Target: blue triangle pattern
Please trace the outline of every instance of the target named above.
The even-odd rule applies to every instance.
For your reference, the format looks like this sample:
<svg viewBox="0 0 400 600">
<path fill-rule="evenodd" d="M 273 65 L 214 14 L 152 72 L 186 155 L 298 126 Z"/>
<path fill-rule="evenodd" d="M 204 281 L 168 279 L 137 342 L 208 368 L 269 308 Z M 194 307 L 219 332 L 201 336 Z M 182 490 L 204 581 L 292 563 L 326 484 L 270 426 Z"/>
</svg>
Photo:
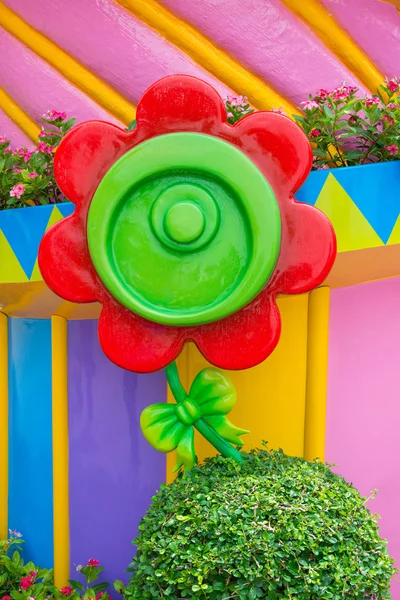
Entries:
<svg viewBox="0 0 400 600">
<path fill-rule="evenodd" d="M 28 278 L 30 279 L 36 260 L 41 239 L 44 234 L 48 222 L 54 205 L 45 205 L 38 207 L 16 209 L 1 211 L 0 216 L 0 228 L 3 232 L 10 245 Z"/>
<path fill-rule="evenodd" d="M 70 215 L 74 211 L 75 205 L 69 202 L 65 202 L 67 203 L 63 203 L 57 204 L 57 207 L 62 215 L 65 217 Z"/>
<path fill-rule="evenodd" d="M 371 225 L 382 240 L 386 244 L 394 227 L 400 212 L 400 161 L 382 163 L 371 165 L 364 165 L 356 167 L 335 169 L 335 177 Z"/>
<path fill-rule="evenodd" d="M 326 170 L 320 170 L 318 171 L 313 171 L 309 176 L 306 181 L 300 189 L 295 195 L 296 200 L 300 202 L 306 203 L 314 206 L 324 185 L 330 171 Z"/>
</svg>

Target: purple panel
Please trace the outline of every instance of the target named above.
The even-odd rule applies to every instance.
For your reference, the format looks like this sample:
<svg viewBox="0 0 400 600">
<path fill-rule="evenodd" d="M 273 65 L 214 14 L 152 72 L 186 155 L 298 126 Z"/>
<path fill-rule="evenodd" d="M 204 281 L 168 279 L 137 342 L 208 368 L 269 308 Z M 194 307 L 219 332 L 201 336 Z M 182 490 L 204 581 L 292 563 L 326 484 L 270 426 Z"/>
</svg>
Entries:
<svg viewBox="0 0 400 600">
<path fill-rule="evenodd" d="M 125 571 L 134 553 L 131 542 L 136 536 L 140 520 L 148 508 L 152 497 L 161 483 L 165 482 L 166 465 L 165 456 L 152 448 L 145 440 L 140 429 L 139 420 L 142 409 L 152 402 L 166 401 L 166 383 L 164 373 L 160 372 L 148 375 L 138 375 L 125 371 L 114 365 L 106 358 L 100 348 L 97 335 L 97 321 L 69 321 L 69 461 L 71 565 L 85 564 L 91 557 L 96 558 L 105 566 L 104 579 L 111 583 L 116 579 L 126 579 Z M 70 573 L 75 577 L 73 565 Z"/>
</svg>

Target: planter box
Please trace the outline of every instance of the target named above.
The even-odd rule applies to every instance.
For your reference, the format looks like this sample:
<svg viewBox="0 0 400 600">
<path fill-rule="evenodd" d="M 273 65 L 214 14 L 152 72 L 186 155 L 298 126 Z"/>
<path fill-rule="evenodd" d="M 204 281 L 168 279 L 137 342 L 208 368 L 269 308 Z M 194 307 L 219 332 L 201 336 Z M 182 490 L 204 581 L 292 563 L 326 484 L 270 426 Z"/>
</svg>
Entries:
<svg viewBox="0 0 400 600">
<path fill-rule="evenodd" d="M 336 231 L 339 252 L 334 268 L 327 281 L 332 288 L 400 275 L 400 198 L 398 194 L 400 187 L 400 161 L 393 162 L 345 168 L 330 169 L 312 172 L 296 196 L 297 200 L 318 207 L 329 217 Z M 98 316 L 98 305 L 81 305 L 77 307 L 67 302 L 63 302 L 48 290 L 42 280 L 37 264 L 37 254 L 40 241 L 46 229 L 62 218 L 72 213 L 74 206 L 70 203 L 0 211 L 0 309 L 17 316 L 46 318 L 55 312 L 69 318 L 86 318 Z"/>
</svg>

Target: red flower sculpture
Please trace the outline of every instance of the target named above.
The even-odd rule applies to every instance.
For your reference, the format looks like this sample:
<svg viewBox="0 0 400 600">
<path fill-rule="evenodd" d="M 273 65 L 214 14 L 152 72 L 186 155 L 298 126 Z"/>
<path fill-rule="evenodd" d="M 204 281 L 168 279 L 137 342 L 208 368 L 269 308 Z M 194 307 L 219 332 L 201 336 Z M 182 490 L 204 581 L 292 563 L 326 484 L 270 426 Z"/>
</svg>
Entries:
<svg viewBox="0 0 400 600">
<path fill-rule="evenodd" d="M 62 193 L 77 206 L 73 214 L 53 226 L 42 239 L 38 259 L 43 278 L 57 295 L 74 303 L 100 302 L 99 338 L 104 352 L 113 362 L 126 369 L 138 372 L 158 371 L 176 358 L 186 341 L 193 340 L 210 363 L 225 369 L 247 369 L 265 360 L 274 349 L 280 337 L 280 317 L 276 302 L 276 294 L 296 294 L 310 291 L 323 282 L 332 267 L 336 252 L 335 234 L 329 221 L 318 209 L 295 201 L 293 195 L 310 172 L 312 158 L 309 143 L 299 127 L 286 117 L 270 112 L 255 112 L 232 126 L 227 123 L 224 104 L 216 91 L 207 84 L 190 76 L 172 76 L 155 83 L 144 95 L 137 108 L 136 128 L 129 132 L 103 122 L 88 122 L 74 128 L 59 145 L 55 159 L 55 176 Z M 182 282 L 191 289 L 185 291 Z"/>
</svg>

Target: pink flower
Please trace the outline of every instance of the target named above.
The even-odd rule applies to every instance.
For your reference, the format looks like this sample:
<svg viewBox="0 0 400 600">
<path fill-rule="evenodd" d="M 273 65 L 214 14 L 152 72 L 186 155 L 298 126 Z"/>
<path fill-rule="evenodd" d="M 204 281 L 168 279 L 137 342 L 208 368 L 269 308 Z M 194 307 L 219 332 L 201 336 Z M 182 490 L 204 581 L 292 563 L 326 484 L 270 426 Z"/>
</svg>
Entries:
<svg viewBox="0 0 400 600">
<path fill-rule="evenodd" d="M 26 189 L 24 185 L 20 183 L 13 186 L 10 191 L 10 195 L 11 197 L 15 197 L 19 199 L 22 196 Z"/>
<path fill-rule="evenodd" d="M 272 112 L 286 116 L 287 116 L 287 113 L 281 108 L 283 107 L 279 107 L 278 109 L 273 108 L 272 111 Z"/>
<path fill-rule="evenodd" d="M 28 178 L 33 179 L 37 177 L 38 177 L 38 173 L 34 172 L 32 172 L 28 174 Z"/>
<path fill-rule="evenodd" d="M 66 586 L 60 589 L 61 593 L 61 594 L 67 596 L 71 595 L 73 592 L 72 588 L 70 586 Z"/>
<path fill-rule="evenodd" d="M 6 147 L 8 148 L 5 148 L 3 152 L 5 153 L 3 154 L 8 154 L 12 152 L 12 151 L 10 147 Z"/>
<path fill-rule="evenodd" d="M 311 137 L 316 138 L 320 136 L 322 132 L 321 131 L 320 129 L 313 128 L 310 133 Z"/>
<path fill-rule="evenodd" d="M 37 572 L 33 571 L 31 571 L 30 570 L 29 575 L 35 578 L 37 576 Z"/>
<path fill-rule="evenodd" d="M 316 92 L 316 97 L 322 100 L 325 100 L 330 94 L 330 92 L 325 89 L 322 88 Z"/>
<path fill-rule="evenodd" d="M 304 105 L 304 109 L 307 110 L 312 110 L 315 108 L 319 108 L 319 106 L 317 102 L 313 101 L 308 101 L 300 103 Z"/>
<path fill-rule="evenodd" d="M 377 105 L 382 108 L 382 104 L 380 99 L 376 96 L 371 96 L 367 98 L 365 103 L 367 107 L 371 107 L 372 106 Z"/>
<path fill-rule="evenodd" d="M 44 138 L 49 136 L 49 134 L 47 132 L 43 131 L 42 130 L 38 137 L 39 138 Z"/>
<path fill-rule="evenodd" d="M 358 88 L 354 86 L 348 86 L 342 85 L 341 87 L 337 88 L 332 92 L 332 96 L 335 101 L 338 101 L 347 99 L 350 95 L 352 93 L 358 90 Z"/>
<path fill-rule="evenodd" d="M 3 136 L 0 136 L 0 144 L 7 143 L 8 140 Z"/>
<path fill-rule="evenodd" d="M 94 567 L 98 567 L 99 565 L 99 561 L 96 559 L 90 558 L 86 566 Z"/>
<path fill-rule="evenodd" d="M 390 155 L 394 155 L 393 156 L 398 154 L 399 150 L 398 146 L 396 144 L 392 144 L 392 145 L 385 146 L 385 148 L 389 153 Z"/>
<path fill-rule="evenodd" d="M 38 145 L 37 152 L 41 152 L 45 154 L 52 154 L 53 150 L 53 147 L 43 142 L 40 142 Z"/>
<path fill-rule="evenodd" d="M 0 600 L 11 600 L 11 596 L 7 595 L 6 596 L 2 596 L 4 597 Z"/>
<path fill-rule="evenodd" d="M 397 78 L 393 78 L 387 82 L 387 86 L 390 92 L 393 92 L 398 91 L 399 87 L 399 82 Z"/>
<path fill-rule="evenodd" d="M 22 172 L 22 168 L 15 167 L 17 168 L 13 168 L 13 173 L 18 174 Z"/>
<path fill-rule="evenodd" d="M 392 102 L 393 103 L 388 103 L 386 107 L 387 108 L 391 110 L 396 110 L 400 108 L 400 105 L 396 103 Z"/>
<path fill-rule="evenodd" d="M 64 112 L 59 112 L 55 110 L 50 110 L 42 116 L 48 120 L 54 121 L 58 119 L 64 120 L 66 118 L 67 114 Z"/>
<path fill-rule="evenodd" d="M 233 118 L 233 113 L 232 112 L 228 112 L 227 114 L 227 118 Z"/>
<path fill-rule="evenodd" d="M 33 584 L 33 578 L 30 576 L 25 576 L 27 577 L 22 577 L 20 581 L 20 588 L 25 591 L 30 588 Z"/>
<path fill-rule="evenodd" d="M 392 125 L 394 125 L 395 121 L 394 120 L 391 116 L 385 115 L 383 116 L 383 120 L 384 120 L 388 122 Z"/>
<path fill-rule="evenodd" d="M 14 151 L 14 154 L 19 156 L 23 158 L 24 160 L 24 162 L 28 162 L 30 159 L 32 155 L 32 152 L 28 150 L 26 149 L 28 148 L 22 147 L 24 148 L 20 148 Z"/>
</svg>

